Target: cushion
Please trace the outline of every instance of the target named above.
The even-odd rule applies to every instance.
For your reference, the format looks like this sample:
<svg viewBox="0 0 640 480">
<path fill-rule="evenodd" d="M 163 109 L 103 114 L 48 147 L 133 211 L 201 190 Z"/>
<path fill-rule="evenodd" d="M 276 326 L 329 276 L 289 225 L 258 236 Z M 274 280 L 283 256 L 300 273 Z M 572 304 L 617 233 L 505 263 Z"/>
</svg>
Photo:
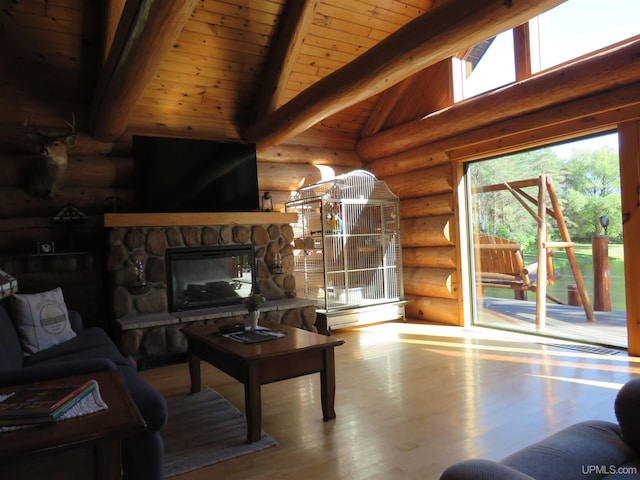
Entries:
<svg viewBox="0 0 640 480">
<path fill-rule="evenodd" d="M 23 366 L 24 356 L 21 345 L 20 340 L 7 308 L 9 302 L 5 300 L 0 303 L 0 372 L 14 369 L 18 369 Z"/>
<path fill-rule="evenodd" d="M 32 366 L 38 364 L 45 364 L 51 361 L 63 361 L 67 362 L 76 361 L 82 362 L 92 358 L 107 358 L 117 365 L 131 365 L 127 359 L 123 356 L 115 344 L 111 341 L 106 333 L 103 329 L 96 327 L 90 327 L 80 333 L 74 338 L 63 343 L 51 347 L 33 354 L 25 358 L 23 362 L 25 366 Z"/>
<path fill-rule="evenodd" d="M 614 406 L 616 417 L 620 426 L 623 439 L 635 450 L 636 454 L 640 454 L 640 410 L 638 407 L 640 404 L 640 377 L 627 382 L 620 390 L 617 395 Z"/>
<path fill-rule="evenodd" d="M 32 294 L 16 294 L 10 297 L 9 305 L 12 319 L 19 334 L 24 354 L 29 355 L 69 340 L 76 336 L 70 325 L 68 312 L 61 289 L 57 288 L 49 291 Z"/>
<path fill-rule="evenodd" d="M 562 430 L 503 459 L 501 463 L 537 479 L 552 480 L 566 480 L 577 479 L 584 480 L 604 477 L 601 470 L 596 469 L 585 474 L 585 466 L 616 466 L 625 464 L 635 456 L 632 450 L 623 440 L 618 425 L 611 422 L 598 420 L 591 420 L 574 424 Z"/>
</svg>

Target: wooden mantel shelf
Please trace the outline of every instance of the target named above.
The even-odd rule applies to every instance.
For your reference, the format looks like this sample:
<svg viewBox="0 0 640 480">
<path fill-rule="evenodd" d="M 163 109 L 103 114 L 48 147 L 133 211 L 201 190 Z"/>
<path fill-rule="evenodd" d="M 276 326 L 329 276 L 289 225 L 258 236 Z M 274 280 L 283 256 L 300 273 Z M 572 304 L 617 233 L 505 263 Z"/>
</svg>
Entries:
<svg viewBox="0 0 640 480">
<path fill-rule="evenodd" d="M 218 225 L 245 225 L 268 224 L 287 224 L 296 223 L 298 218 L 296 213 L 267 212 L 219 212 L 215 213 L 109 213 L 104 215 L 104 227 L 156 227 L 179 226 Z"/>
</svg>

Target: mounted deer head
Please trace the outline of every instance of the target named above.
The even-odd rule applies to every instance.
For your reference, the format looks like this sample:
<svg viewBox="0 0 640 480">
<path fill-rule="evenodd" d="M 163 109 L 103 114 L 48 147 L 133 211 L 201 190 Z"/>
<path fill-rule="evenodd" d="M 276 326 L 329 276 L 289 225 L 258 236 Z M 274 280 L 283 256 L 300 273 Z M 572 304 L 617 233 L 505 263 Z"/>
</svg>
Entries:
<svg viewBox="0 0 640 480">
<path fill-rule="evenodd" d="M 29 185 L 29 190 L 33 195 L 51 197 L 55 197 L 61 190 L 64 184 L 64 178 L 68 164 L 67 153 L 67 147 L 74 145 L 77 137 L 75 122 L 75 118 L 72 114 L 72 123 L 66 122 L 70 130 L 62 135 L 51 135 L 40 133 L 30 126 L 27 119 L 24 124 L 28 130 L 27 137 L 30 142 L 38 147 L 39 158 L 30 174 Z"/>
</svg>

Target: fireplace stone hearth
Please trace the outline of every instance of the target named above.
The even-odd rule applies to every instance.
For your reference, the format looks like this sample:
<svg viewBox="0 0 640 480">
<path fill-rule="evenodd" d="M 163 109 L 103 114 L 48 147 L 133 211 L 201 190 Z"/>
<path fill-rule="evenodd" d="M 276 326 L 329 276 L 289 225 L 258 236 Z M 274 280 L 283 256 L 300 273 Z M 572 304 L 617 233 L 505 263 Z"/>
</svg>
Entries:
<svg viewBox="0 0 640 480">
<path fill-rule="evenodd" d="M 167 249 L 213 246 L 252 245 L 254 250 L 256 286 L 267 299 L 262 318 L 308 330 L 315 331 L 315 307 L 313 301 L 295 298 L 295 277 L 289 272 L 293 272 L 293 229 L 289 223 L 257 223 L 263 219 L 280 219 L 277 213 L 265 214 L 257 213 L 247 214 L 237 213 L 229 218 L 229 214 L 209 215 L 185 214 L 182 226 L 181 214 L 162 215 L 114 214 L 105 217 L 105 226 L 109 228 L 109 254 L 107 266 L 114 322 L 112 326 L 122 352 L 139 365 L 151 359 L 186 353 L 186 342 L 180 331 L 186 324 L 225 321 L 243 321 L 247 315 L 244 305 L 229 305 L 206 309 L 173 313 L 168 311 L 165 256 Z M 227 221 L 231 218 L 241 221 L 245 216 L 252 224 L 216 223 L 220 218 Z M 284 220 L 290 221 L 288 214 L 280 214 Z M 154 226 L 164 222 L 167 226 Z"/>
<path fill-rule="evenodd" d="M 222 245 L 241 245 L 252 244 L 254 248 L 256 283 L 259 291 L 268 299 L 295 298 L 295 277 L 287 272 L 292 271 L 293 232 L 290 225 L 234 225 L 167 227 L 137 227 L 113 228 L 109 236 L 110 250 L 107 268 L 109 273 L 115 317 L 168 312 L 165 255 L 167 248 L 180 248 Z M 137 288 L 140 283 L 138 265 L 142 266 L 145 282 L 150 288 L 141 290 Z M 271 274 L 279 261 L 282 265 L 285 273 Z"/>
</svg>

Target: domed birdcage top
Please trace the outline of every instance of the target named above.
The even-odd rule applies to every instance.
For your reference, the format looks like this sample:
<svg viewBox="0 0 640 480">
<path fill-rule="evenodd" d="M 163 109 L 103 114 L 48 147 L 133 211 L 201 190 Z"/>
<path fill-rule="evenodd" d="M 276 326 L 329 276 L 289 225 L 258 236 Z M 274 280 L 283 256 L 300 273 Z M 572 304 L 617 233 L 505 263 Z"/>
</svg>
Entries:
<svg viewBox="0 0 640 480">
<path fill-rule="evenodd" d="M 289 199 L 289 202 L 303 202 L 315 199 L 322 198 L 335 200 L 352 199 L 387 201 L 397 201 L 398 197 L 390 190 L 385 182 L 376 178 L 372 173 L 364 170 L 355 170 L 327 180 L 323 180 L 309 185 L 292 194 Z"/>
</svg>

